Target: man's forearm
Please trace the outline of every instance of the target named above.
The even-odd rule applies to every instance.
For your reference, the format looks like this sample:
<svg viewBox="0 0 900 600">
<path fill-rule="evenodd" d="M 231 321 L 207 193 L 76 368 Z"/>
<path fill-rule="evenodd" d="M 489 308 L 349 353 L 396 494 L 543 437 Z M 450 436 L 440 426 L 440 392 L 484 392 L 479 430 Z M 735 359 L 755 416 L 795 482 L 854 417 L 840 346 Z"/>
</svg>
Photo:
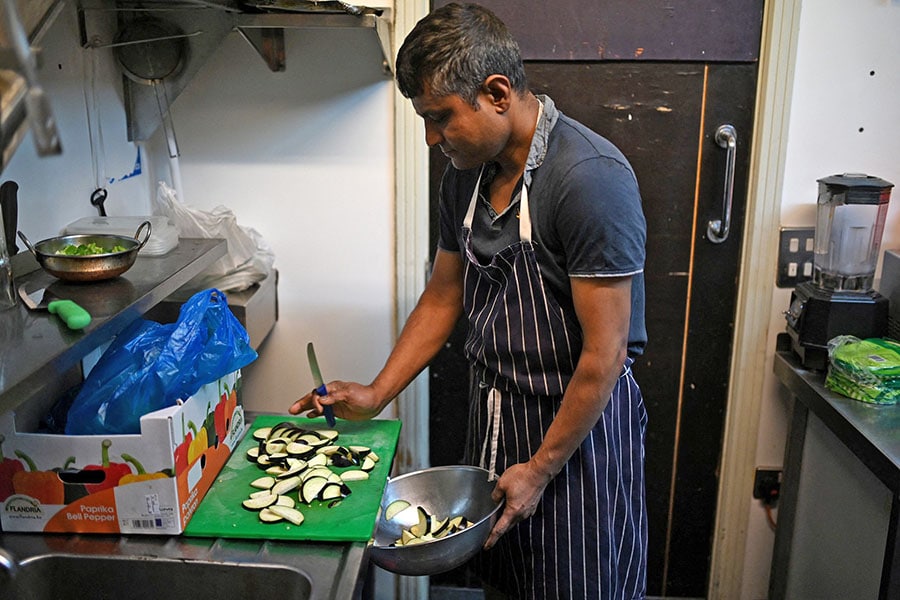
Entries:
<svg viewBox="0 0 900 600">
<path fill-rule="evenodd" d="M 444 344 L 453 330 L 461 312 L 460 307 L 431 301 L 424 294 L 404 326 L 396 344 L 381 372 L 377 375 L 372 384 L 385 404 L 398 395 L 429 363 Z"/>
<path fill-rule="evenodd" d="M 590 369 L 576 369 L 566 391 L 559 410 L 545 435 L 544 439 L 531 460 L 535 468 L 550 480 L 562 469 L 600 418 L 608 403 L 611 394 L 620 373 L 621 365 L 617 360 L 597 373 Z M 587 362 L 595 359 L 582 355 L 580 363 Z M 621 358 L 624 363 L 624 351 Z"/>
</svg>

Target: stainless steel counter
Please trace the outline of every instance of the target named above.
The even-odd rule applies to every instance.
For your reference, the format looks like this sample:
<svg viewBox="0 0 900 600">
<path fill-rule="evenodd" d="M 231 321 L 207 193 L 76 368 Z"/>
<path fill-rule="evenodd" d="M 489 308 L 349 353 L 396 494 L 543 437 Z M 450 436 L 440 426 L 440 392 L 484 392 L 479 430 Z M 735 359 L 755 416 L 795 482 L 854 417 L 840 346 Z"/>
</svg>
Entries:
<svg viewBox="0 0 900 600">
<path fill-rule="evenodd" d="M 844 397 L 829 390 L 824 383 L 826 373 L 803 368 L 785 340 L 780 340 L 774 361 L 774 373 L 795 398 L 786 449 L 769 590 L 771 599 L 806 597 L 900 598 L 900 405 L 879 406 Z"/>
<path fill-rule="evenodd" d="M 28 598 L 32 600 L 58 600 L 98 598 L 221 600 L 225 598 L 276 598 L 308 600 L 348 599 L 360 596 L 363 582 L 360 572 L 366 544 L 302 543 L 261 540 L 238 540 L 168 536 L 137 536 L 18 534 L 0 534 L 0 545 L 16 562 L 14 575 L 8 578 L 0 573 L 0 598 Z"/>
<path fill-rule="evenodd" d="M 0 412 L 11 410 L 35 397 L 51 395 L 58 391 L 53 387 L 66 372 L 77 367 L 85 356 L 111 339 L 135 319 L 166 298 L 226 253 L 227 243 L 219 239 L 181 239 L 177 247 L 165 255 L 156 257 L 139 256 L 132 268 L 122 275 L 111 280 L 87 284 L 67 284 L 56 279 L 43 271 L 29 252 L 21 252 L 12 258 L 16 285 L 25 284 L 29 291 L 46 286 L 58 297 L 72 299 L 92 314 L 92 323 L 82 331 L 70 331 L 59 319 L 46 313 L 29 312 L 21 302 L 16 307 L 0 312 Z"/>
</svg>

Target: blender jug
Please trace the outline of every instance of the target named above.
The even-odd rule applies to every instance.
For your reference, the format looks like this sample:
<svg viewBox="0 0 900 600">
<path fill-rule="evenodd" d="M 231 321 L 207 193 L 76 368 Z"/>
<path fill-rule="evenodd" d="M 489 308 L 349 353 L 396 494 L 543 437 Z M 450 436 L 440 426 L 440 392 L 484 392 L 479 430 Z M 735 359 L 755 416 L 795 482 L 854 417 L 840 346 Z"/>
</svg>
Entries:
<svg viewBox="0 0 900 600">
<path fill-rule="evenodd" d="M 824 370 L 828 363 L 827 345 L 830 340 L 839 335 L 852 335 L 861 339 L 882 337 L 887 333 L 888 313 L 888 299 L 874 291 L 873 283 L 886 217 L 892 184 L 879 178 L 860 174 L 835 175 L 818 180 L 817 217 L 814 241 L 813 278 L 798 285 L 792 293 L 790 306 L 785 315 L 792 349 L 799 356 L 804 367 Z"/>
<path fill-rule="evenodd" d="M 875 177 L 859 174 L 843 174 L 820 179 L 817 206 L 817 220 L 815 232 L 813 281 L 819 288 L 835 291 L 856 291 L 865 292 L 872 289 L 892 184 Z"/>
</svg>

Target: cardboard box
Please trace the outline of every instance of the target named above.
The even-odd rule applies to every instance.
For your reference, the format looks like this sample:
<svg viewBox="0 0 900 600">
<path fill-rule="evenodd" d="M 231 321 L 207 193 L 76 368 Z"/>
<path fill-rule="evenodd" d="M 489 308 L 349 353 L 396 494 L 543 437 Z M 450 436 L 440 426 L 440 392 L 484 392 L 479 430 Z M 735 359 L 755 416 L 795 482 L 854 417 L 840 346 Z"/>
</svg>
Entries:
<svg viewBox="0 0 900 600">
<path fill-rule="evenodd" d="M 144 415 L 141 419 L 141 433 L 132 435 L 95 435 L 73 436 L 18 432 L 14 411 L 0 415 L 0 452 L 0 525 L 4 531 L 151 534 L 180 534 L 244 433 L 245 423 L 239 396 L 242 375 L 237 370 L 205 386 L 183 403 Z"/>
</svg>

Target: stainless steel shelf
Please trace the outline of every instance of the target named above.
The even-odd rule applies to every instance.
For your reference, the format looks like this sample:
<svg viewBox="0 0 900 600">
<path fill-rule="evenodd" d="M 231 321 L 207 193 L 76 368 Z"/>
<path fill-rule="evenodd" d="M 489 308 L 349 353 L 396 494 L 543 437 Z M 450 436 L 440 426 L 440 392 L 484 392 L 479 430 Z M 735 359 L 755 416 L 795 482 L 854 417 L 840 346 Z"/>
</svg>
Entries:
<svg viewBox="0 0 900 600">
<path fill-rule="evenodd" d="M 57 280 L 40 269 L 30 253 L 21 253 L 12 258 L 16 285 L 25 284 L 29 290 L 47 286 L 57 297 L 72 299 L 91 313 L 93 322 L 82 331 L 70 331 L 57 317 L 46 312 L 30 312 L 22 305 L 0 312 L 0 412 L 14 409 L 33 398 L 52 394 L 65 374 L 78 366 L 83 358 L 113 338 L 134 320 L 162 301 L 226 253 L 226 241 L 219 239 L 181 239 L 177 247 L 164 256 L 154 257 L 139 256 L 132 268 L 121 276 L 111 280 L 88 284 L 68 284 Z"/>
</svg>

